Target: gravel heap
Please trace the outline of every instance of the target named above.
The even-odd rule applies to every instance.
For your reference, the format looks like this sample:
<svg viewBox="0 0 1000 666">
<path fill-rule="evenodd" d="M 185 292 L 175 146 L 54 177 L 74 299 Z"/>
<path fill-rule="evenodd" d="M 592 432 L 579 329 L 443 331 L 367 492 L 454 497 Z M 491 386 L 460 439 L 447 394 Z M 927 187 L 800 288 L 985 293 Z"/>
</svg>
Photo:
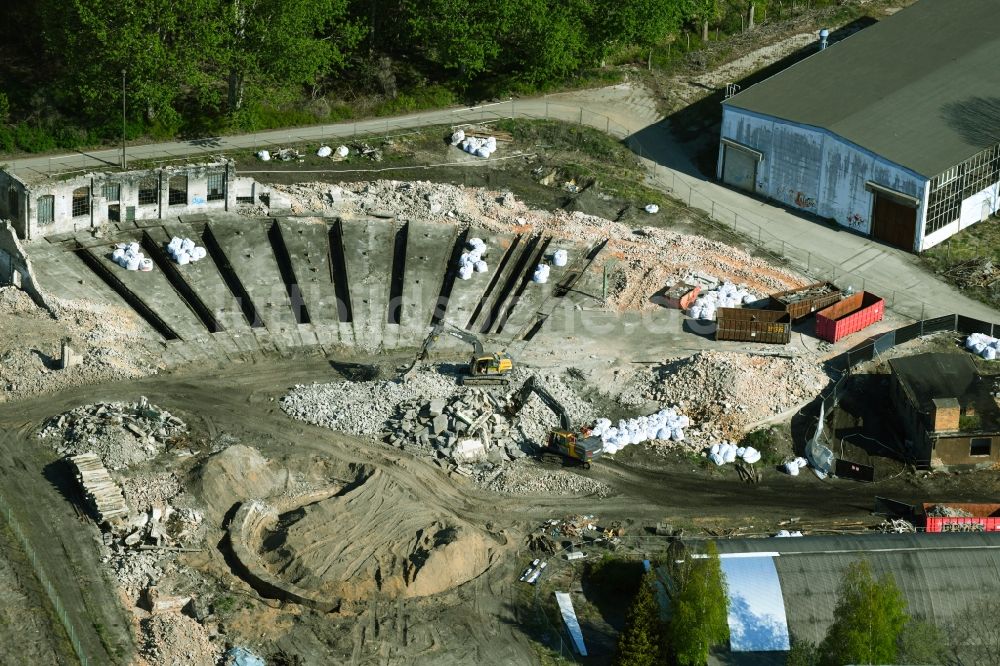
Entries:
<svg viewBox="0 0 1000 666">
<path fill-rule="evenodd" d="M 205 627 L 192 618 L 178 612 L 160 612 L 142 620 L 140 624 L 141 636 L 140 655 L 150 664 L 165 666 L 213 665 L 219 663 L 225 646 L 219 641 L 211 641 Z"/>
<path fill-rule="evenodd" d="M 600 498 L 609 497 L 612 493 L 611 487 L 604 483 L 586 476 L 560 470 L 552 471 L 543 471 L 536 468 L 523 465 L 506 465 L 497 473 L 483 474 L 476 479 L 479 484 L 491 491 L 508 495 L 593 495 Z"/>
<path fill-rule="evenodd" d="M 461 390 L 454 378 L 430 370 L 418 372 L 405 383 L 389 380 L 366 382 L 344 382 L 295 386 L 281 400 L 281 407 L 289 416 L 312 424 L 355 435 L 376 438 L 380 436 L 386 423 L 394 413 L 400 403 L 421 399 L 429 400 L 449 397 Z"/>
<path fill-rule="evenodd" d="M 808 283 L 802 277 L 731 246 L 699 236 L 650 227 L 636 229 L 623 223 L 575 212 L 533 210 L 507 192 L 417 181 L 376 181 L 343 184 L 313 183 L 271 186 L 286 194 L 295 213 L 338 214 L 346 216 L 366 216 L 376 212 L 394 215 L 401 221 L 411 219 L 479 227 L 495 232 L 531 232 L 551 234 L 557 240 L 593 244 L 608 238 L 608 245 L 601 256 L 617 258 L 614 286 L 607 305 L 618 311 L 660 308 L 649 299 L 665 286 L 675 283 L 693 272 L 707 272 L 721 279 L 745 285 L 750 292 L 764 294 L 794 288 Z"/>
<path fill-rule="evenodd" d="M 827 384 L 828 378 L 819 366 L 810 360 L 799 358 L 793 359 L 728 352 L 706 351 L 665 365 L 659 371 L 659 375 L 645 392 L 645 397 L 666 404 L 678 404 L 700 428 L 686 431 L 687 441 L 692 447 L 701 448 L 728 438 L 737 440 L 755 425 L 768 418 L 786 411 L 817 396 Z"/>
<path fill-rule="evenodd" d="M 74 455 L 91 451 L 98 455 L 109 470 L 119 470 L 155 457 L 161 452 L 168 441 L 186 432 L 187 427 L 185 423 L 168 412 L 150 404 L 143 396 L 137 403 L 100 403 L 79 407 L 48 420 L 38 436 L 44 439 L 52 439 L 52 447 L 62 455 Z"/>
<path fill-rule="evenodd" d="M 156 373 L 156 359 L 144 343 L 146 338 L 135 314 L 123 308 L 91 302 L 48 298 L 52 313 L 38 307 L 25 292 L 13 287 L 0 287 L 0 403 L 85 384 L 94 384 L 142 377 Z M 81 364 L 65 369 L 56 369 L 61 341 L 68 338 L 74 351 L 82 356 Z"/>
</svg>

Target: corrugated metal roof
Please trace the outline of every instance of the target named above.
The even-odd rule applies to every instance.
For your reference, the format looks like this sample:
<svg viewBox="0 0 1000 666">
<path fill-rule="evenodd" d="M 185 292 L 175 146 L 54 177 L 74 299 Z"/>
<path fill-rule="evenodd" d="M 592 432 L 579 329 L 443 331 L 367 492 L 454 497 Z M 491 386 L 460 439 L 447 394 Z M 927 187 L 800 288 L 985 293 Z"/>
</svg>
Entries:
<svg viewBox="0 0 1000 666">
<path fill-rule="evenodd" d="M 1000 32 L 996 27 L 998 8 L 996 0 L 922 0 L 726 100 L 729 106 L 826 129 L 918 173 L 931 178 L 1000 141 Z"/>
<path fill-rule="evenodd" d="M 909 614 L 921 616 L 941 626 L 975 600 L 1000 595 L 1000 533 L 966 534 L 855 535 L 770 539 L 722 540 L 717 542 L 720 553 L 779 552 L 774 561 L 784 601 L 788 629 L 793 636 L 817 642 L 822 639 L 833 620 L 833 611 L 844 572 L 850 564 L 861 559 L 868 559 L 876 575 L 891 574 L 907 602 Z"/>
</svg>

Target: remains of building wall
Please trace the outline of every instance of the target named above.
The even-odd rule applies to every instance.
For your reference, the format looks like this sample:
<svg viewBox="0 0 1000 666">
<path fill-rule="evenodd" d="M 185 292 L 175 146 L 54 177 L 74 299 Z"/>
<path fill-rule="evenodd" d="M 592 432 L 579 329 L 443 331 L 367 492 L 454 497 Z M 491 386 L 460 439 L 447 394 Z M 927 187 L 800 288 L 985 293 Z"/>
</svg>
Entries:
<svg viewBox="0 0 1000 666">
<path fill-rule="evenodd" d="M 41 307 L 49 309 L 45 296 L 36 281 L 31 262 L 19 240 L 12 224 L 6 220 L 0 220 L 0 285 L 13 285 L 23 290 Z"/>
</svg>

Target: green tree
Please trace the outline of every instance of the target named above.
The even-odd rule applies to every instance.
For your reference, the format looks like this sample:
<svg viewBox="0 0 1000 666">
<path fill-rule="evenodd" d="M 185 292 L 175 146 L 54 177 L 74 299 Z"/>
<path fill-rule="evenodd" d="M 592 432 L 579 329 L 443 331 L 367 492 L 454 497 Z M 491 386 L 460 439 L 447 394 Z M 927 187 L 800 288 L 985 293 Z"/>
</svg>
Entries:
<svg viewBox="0 0 1000 666">
<path fill-rule="evenodd" d="M 898 643 L 898 662 L 909 664 L 933 664 L 944 663 L 947 658 L 946 640 L 943 633 L 937 626 L 930 622 L 919 618 L 911 618 L 900 635 Z"/>
<path fill-rule="evenodd" d="M 809 641 L 797 638 L 793 636 L 791 642 L 791 648 L 788 653 L 786 659 L 786 666 L 819 666 L 819 653 L 816 645 Z"/>
<path fill-rule="evenodd" d="M 711 648 L 725 643 L 729 639 L 727 587 L 722 570 L 717 548 L 714 542 L 708 542 L 705 558 L 689 560 L 679 577 L 679 590 L 672 602 L 668 636 L 677 663 L 683 666 L 699 666 L 706 663 Z"/>
<path fill-rule="evenodd" d="M 877 579 L 873 576 L 870 564 L 865 560 L 860 560 L 847 567 L 839 592 L 834 614 L 834 621 L 820 646 L 821 663 L 838 666 L 847 663 L 870 664 L 887 664 L 896 662 L 900 637 L 909 619 L 906 610 L 906 603 L 894 580 L 888 574 Z"/>
<path fill-rule="evenodd" d="M 455 73 L 463 83 L 494 67 L 504 50 L 504 41 L 511 31 L 518 9 L 515 1 L 477 0 L 405 0 L 404 8 L 410 32 L 410 38 L 427 60 Z M 523 15 L 524 20 L 531 18 Z"/>
<path fill-rule="evenodd" d="M 651 570 L 645 574 L 627 614 L 625 627 L 619 636 L 616 655 L 613 662 L 614 666 L 654 666 L 661 664 L 663 660 L 660 649 L 662 642 L 663 627 L 660 618 L 660 609 L 654 592 L 655 576 Z"/>
<path fill-rule="evenodd" d="M 303 86 L 314 86 L 322 76 L 344 65 L 347 57 L 364 36 L 364 28 L 347 18 L 348 0 L 228 0 L 223 11 L 225 36 L 218 61 L 227 74 L 229 111 L 237 115 L 243 126 L 253 126 L 253 116 L 240 113 L 247 106 L 266 100 L 272 103 L 280 103 L 296 96 L 288 93 L 301 90 Z"/>
</svg>

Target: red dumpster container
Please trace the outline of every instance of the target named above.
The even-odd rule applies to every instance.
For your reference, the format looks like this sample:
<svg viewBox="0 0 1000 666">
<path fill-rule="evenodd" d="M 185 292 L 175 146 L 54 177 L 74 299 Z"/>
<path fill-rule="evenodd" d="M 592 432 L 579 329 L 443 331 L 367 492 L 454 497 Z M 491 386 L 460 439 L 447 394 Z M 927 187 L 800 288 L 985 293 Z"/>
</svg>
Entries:
<svg viewBox="0 0 1000 666">
<path fill-rule="evenodd" d="M 830 342 L 835 342 L 848 335 L 859 331 L 870 325 L 883 319 L 884 313 L 884 299 L 865 291 L 847 297 L 839 302 L 816 313 L 816 332 L 817 336 Z"/>
<path fill-rule="evenodd" d="M 925 527 L 927 532 L 985 532 L 1000 531 L 1000 504 L 992 503 L 923 503 Z M 959 509 L 972 516 L 937 516 L 927 515 L 937 506 Z"/>
</svg>

